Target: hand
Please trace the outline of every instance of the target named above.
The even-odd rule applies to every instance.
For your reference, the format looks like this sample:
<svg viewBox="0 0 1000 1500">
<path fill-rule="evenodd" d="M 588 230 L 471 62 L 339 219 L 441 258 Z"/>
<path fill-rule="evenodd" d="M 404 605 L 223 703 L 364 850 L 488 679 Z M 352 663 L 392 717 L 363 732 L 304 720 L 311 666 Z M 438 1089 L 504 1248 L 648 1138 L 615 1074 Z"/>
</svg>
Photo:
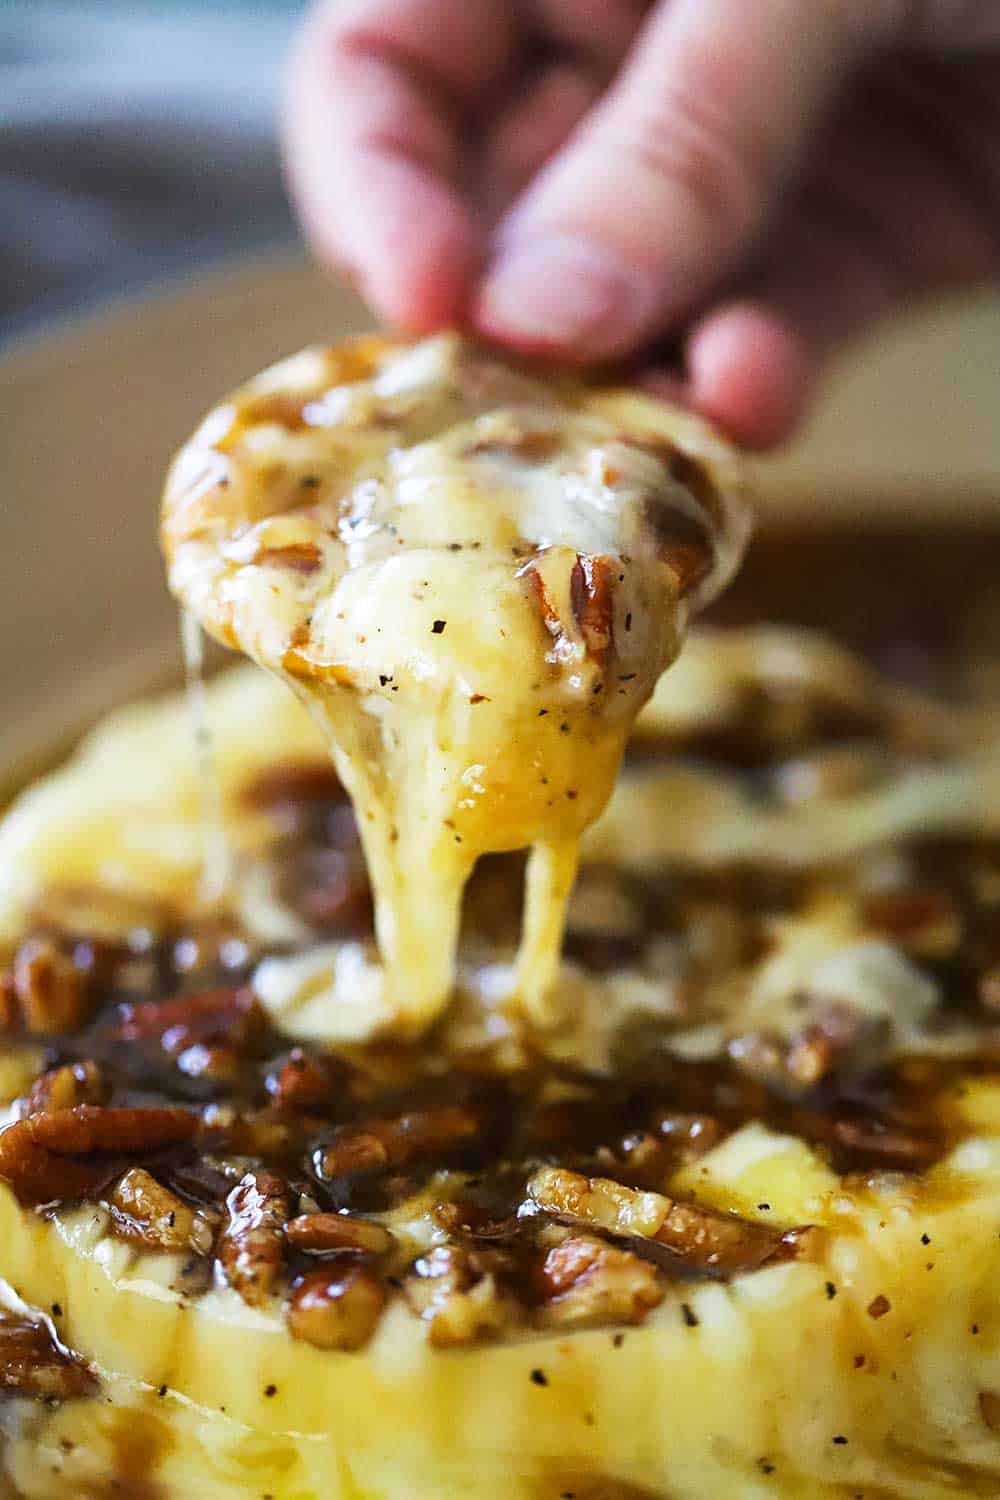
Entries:
<svg viewBox="0 0 1000 1500">
<path fill-rule="evenodd" d="M 793 430 L 817 370 L 836 345 L 900 306 L 937 291 L 988 280 L 1000 267 L 1000 0 L 661 0 L 651 7 L 634 0 L 327 0 L 313 8 L 293 53 L 287 89 L 286 138 L 290 186 L 319 258 L 348 270 L 381 316 L 416 331 L 460 323 L 510 347 L 584 361 L 638 356 L 659 388 L 688 401 L 749 445 L 772 445 Z"/>
</svg>

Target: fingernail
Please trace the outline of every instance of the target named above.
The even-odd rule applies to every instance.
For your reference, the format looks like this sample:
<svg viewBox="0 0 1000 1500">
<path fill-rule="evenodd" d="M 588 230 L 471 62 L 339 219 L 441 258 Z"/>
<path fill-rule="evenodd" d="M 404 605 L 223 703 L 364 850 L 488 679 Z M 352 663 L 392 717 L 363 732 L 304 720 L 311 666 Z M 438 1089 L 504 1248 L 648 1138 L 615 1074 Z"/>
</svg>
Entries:
<svg viewBox="0 0 1000 1500">
<path fill-rule="evenodd" d="M 586 240 L 567 237 L 551 237 L 506 245 L 488 272 L 475 304 L 474 321 L 483 333 L 538 350 L 564 350 L 586 356 L 604 356 L 621 351 L 633 342 L 643 323 L 647 303 L 640 277 L 612 254 Z"/>
</svg>

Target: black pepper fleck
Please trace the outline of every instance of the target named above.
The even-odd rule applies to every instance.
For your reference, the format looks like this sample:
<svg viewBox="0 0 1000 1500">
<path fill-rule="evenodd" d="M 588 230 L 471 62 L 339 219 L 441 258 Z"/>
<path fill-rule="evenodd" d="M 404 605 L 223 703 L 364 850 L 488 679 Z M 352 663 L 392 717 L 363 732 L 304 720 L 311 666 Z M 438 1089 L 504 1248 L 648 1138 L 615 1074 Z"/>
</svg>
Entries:
<svg viewBox="0 0 1000 1500">
<path fill-rule="evenodd" d="M 612 1341 L 614 1349 L 620 1349 L 623 1345 L 625 1341 L 625 1333 L 618 1332 L 613 1337 Z"/>
<path fill-rule="evenodd" d="M 929 1235 L 925 1232 L 921 1234 L 920 1240 L 922 1245 L 926 1246 L 931 1243 L 931 1239 Z"/>
<path fill-rule="evenodd" d="M 833 1437 L 832 1441 L 834 1445 L 847 1445 L 848 1441 L 846 1436 L 837 1434 Z"/>
<path fill-rule="evenodd" d="M 530 1374 L 530 1379 L 533 1384 L 545 1388 L 548 1384 L 548 1379 L 544 1372 L 539 1368 L 534 1368 Z"/>
<path fill-rule="evenodd" d="M 835 1298 L 837 1294 L 837 1286 L 831 1281 L 826 1281 L 825 1286 L 826 1296 L 829 1301 Z"/>
<path fill-rule="evenodd" d="M 436 619 L 433 623 L 432 628 L 432 632 L 437 635 L 442 634 L 446 627 L 446 621 L 442 619 Z"/>
<path fill-rule="evenodd" d="M 61 1304 L 57 1302 L 51 1303 L 51 1311 L 53 1316 L 58 1317 L 62 1316 L 63 1310 Z"/>
<path fill-rule="evenodd" d="M 265 1387 L 264 1392 L 265 1397 L 269 1398 L 274 1397 L 277 1393 L 277 1386 L 273 1384 L 270 1384 Z"/>
<path fill-rule="evenodd" d="M 694 1328 L 699 1326 L 699 1319 L 688 1303 L 681 1303 L 681 1313 L 685 1326 L 689 1328 Z"/>
</svg>

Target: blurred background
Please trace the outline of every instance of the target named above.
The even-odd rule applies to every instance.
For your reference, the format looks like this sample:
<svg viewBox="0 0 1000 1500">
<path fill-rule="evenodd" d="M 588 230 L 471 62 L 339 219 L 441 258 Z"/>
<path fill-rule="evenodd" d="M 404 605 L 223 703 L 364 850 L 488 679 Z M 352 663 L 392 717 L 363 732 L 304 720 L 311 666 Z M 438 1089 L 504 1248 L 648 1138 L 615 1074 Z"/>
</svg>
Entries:
<svg viewBox="0 0 1000 1500">
<path fill-rule="evenodd" d="M 282 54 L 302 4 L 292 0 L 0 0 L 0 337 L 109 293 L 136 289 L 236 250 L 254 250 L 292 241 L 295 232 L 282 189 L 273 123 Z"/>
</svg>

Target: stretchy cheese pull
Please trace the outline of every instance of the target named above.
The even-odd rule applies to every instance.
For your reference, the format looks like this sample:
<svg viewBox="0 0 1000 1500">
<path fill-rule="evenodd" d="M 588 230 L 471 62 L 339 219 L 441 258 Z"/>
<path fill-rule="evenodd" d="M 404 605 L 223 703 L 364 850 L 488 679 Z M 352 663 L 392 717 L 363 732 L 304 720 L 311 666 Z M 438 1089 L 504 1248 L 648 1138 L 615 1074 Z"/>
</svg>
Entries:
<svg viewBox="0 0 1000 1500">
<path fill-rule="evenodd" d="M 161 524 L 172 590 L 208 631 L 287 680 L 317 717 L 356 811 L 373 885 L 386 1000 L 399 1034 L 417 1034 L 438 1016 L 452 990 L 463 889 L 476 860 L 485 853 L 530 848 L 522 944 L 513 999 L 544 1025 L 580 837 L 608 801 L 631 725 L 678 649 L 689 613 L 723 587 L 738 563 L 748 528 L 739 471 L 731 452 L 696 418 L 628 392 L 528 374 L 449 334 L 408 346 L 370 339 L 299 355 L 258 377 L 210 415 L 172 465 Z"/>
</svg>

